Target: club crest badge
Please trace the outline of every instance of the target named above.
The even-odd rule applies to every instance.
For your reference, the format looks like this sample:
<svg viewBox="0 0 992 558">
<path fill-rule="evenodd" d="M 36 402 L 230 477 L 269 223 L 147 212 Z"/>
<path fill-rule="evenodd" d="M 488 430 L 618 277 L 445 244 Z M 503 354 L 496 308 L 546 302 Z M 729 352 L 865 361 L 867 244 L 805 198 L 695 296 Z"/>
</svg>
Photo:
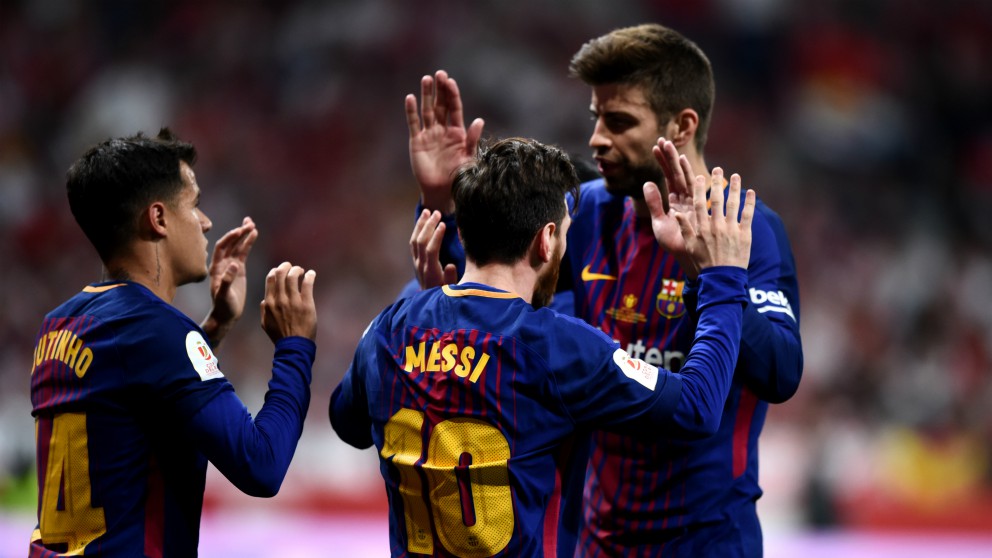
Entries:
<svg viewBox="0 0 992 558">
<path fill-rule="evenodd" d="M 685 282 L 673 279 L 665 278 L 662 281 L 662 287 L 656 299 L 656 308 L 659 314 L 670 319 L 682 316 L 686 311 L 682 295 Z"/>
</svg>

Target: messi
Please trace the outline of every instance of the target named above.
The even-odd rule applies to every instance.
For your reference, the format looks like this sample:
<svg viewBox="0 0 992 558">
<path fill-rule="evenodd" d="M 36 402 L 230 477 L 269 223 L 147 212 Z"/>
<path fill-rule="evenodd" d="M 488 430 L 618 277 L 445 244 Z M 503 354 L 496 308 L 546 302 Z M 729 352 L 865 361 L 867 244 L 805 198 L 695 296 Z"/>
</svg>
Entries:
<svg viewBox="0 0 992 558">
<path fill-rule="evenodd" d="M 477 357 L 475 348 L 471 346 L 461 347 L 455 343 L 438 341 L 432 342 L 428 352 L 426 348 L 426 342 L 423 341 L 415 345 L 406 346 L 403 367 L 405 371 L 415 374 L 422 372 L 453 372 L 459 377 L 463 378 L 468 377 L 472 383 L 477 382 L 490 358 L 488 354 L 484 353 Z"/>
</svg>

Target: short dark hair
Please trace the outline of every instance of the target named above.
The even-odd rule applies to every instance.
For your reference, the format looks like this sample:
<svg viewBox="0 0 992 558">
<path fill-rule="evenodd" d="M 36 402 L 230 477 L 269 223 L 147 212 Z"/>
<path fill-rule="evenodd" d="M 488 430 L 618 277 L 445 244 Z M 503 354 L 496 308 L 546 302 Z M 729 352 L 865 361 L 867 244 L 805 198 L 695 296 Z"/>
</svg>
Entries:
<svg viewBox="0 0 992 558">
<path fill-rule="evenodd" d="M 567 154 L 559 148 L 542 144 L 534 140 L 521 138 L 510 138 L 482 144 L 476 158 L 459 169 L 454 178 L 453 187 L 456 220 L 466 257 L 478 265 L 493 263 L 513 264 L 524 256 L 537 232 L 550 221 L 560 227 L 567 211 L 565 197 L 568 192 L 577 200 L 579 183 L 575 169 Z"/>
<path fill-rule="evenodd" d="M 710 61 L 696 44 L 676 31 L 661 25 L 652 23 L 618 29 L 586 42 L 573 57 L 568 68 L 571 75 L 590 85 L 621 84 L 644 86 L 648 102 L 661 124 L 685 108 L 692 108 L 700 117 L 695 139 L 696 148 L 702 152 L 706 142 L 715 96 L 715 84 Z"/>
<path fill-rule="evenodd" d="M 150 138 L 139 132 L 133 136 L 109 139 L 88 149 L 67 171 L 66 186 L 70 209 L 77 222 L 105 263 L 136 236 L 139 212 L 156 200 L 174 204 L 183 184 L 179 169 L 181 160 L 191 166 L 195 163 L 197 155 L 194 145 L 180 140 L 167 128 L 162 128 L 156 137 Z"/>
</svg>

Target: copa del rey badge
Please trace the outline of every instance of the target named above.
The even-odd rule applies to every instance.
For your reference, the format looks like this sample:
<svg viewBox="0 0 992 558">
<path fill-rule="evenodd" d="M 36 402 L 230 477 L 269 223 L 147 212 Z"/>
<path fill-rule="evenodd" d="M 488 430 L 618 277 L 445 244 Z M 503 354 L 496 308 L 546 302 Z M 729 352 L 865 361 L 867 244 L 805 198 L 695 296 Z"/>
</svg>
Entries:
<svg viewBox="0 0 992 558">
<path fill-rule="evenodd" d="M 223 377 L 216 358 L 212 352 L 209 345 L 198 331 L 190 331 L 187 335 L 185 340 L 187 353 L 192 365 L 203 381 Z"/>
<path fill-rule="evenodd" d="M 653 391 L 656 385 L 659 373 L 658 368 L 639 359 L 631 358 L 627 352 L 621 349 L 617 349 L 613 355 L 614 362 L 621 370 L 625 375 Z"/>
</svg>

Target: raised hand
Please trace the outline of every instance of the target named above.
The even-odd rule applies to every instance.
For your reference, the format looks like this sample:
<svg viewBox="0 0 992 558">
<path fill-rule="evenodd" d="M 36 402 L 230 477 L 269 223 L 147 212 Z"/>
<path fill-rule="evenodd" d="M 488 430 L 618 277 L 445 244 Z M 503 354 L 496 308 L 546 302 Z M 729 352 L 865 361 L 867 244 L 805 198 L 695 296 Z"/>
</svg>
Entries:
<svg viewBox="0 0 992 558">
<path fill-rule="evenodd" d="M 261 304 L 261 326 L 273 342 L 292 336 L 301 336 L 314 340 L 316 335 L 317 317 L 313 293 L 316 274 L 313 270 L 304 271 L 301 267 L 292 265 L 287 261 L 270 270 L 266 278 L 264 299 Z"/>
<path fill-rule="evenodd" d="M 208 273 L 209 277 L 212 306 L 211 312 L 201 325 L 212 345 L 216 348 L 233 325 L 242 316 L 247 295 L 246 276 L 246 260 L 258 235 L 255 224 L 250 217 L 244 217 L 242 225 L 229 231 L 215 244 Z"/>
<path fill-rule="evenodd" d="M 689 259 L 680 227 L 672 211 L 692 215 L 692 194 L 687 182 L 687 177 L 692 176 L 692 168 L 685 156 L 680 156 L 673 143 L 663 138 L 659 138 L 657 145 L 653 147 L 653 153 L 662 168 L 666 180 L 660 185 L 649 181 L 643 185 L 644 198 L 652 219 L 652 228 L 656 238 L 663 249 L 673 255 L 689 274 L 694 267 Z"/>
<path fill-rule="evenodd" d="M 439 253 L 446 227 L 439 211 L 430 211 L 425 209 L 417 219 L 410 241 L 410 245 L 417 279 L 422 289 L 426 289 L 446 284 L 452 284 L 457 282 L 457 270 L 455 264 L 449 264 L 442 269 L 439 257 Z"/>
<path fill-rule="evenodd" d="M 467 130 L 464 125 L 462 101 L 456 82 L 442 70 L 438 70 L 434 77 L 426 76 L 421 79 L 421 96 L 419 108 L 415 95 L 410 94 L 405 97 L 405 108 L 409 132 L 409 148 L 411 167 L 421 189 L 422 201 L 425 208 L 449 214 L 455 210 L 450 190 L 454 171 L 463 164 L 475 156 L 485 121 L 477 117 Z"/>
<path fill-rule="evenodd" d="M 751 242 L 751 226 L 755 205 L 755 192 L 749 188 L 746 193 L 743 211 L 738 221 L 741 195 L 741 178 L 736 173 L 731 176 L 728 196 L 725 209 L 722 192 L 723 170 L 715 167 L 710 180 L 710 195 L 708 201 L 706 194 L 707 189 L 705 176 L 697 176 L 693 183 L 692 206 L 691 215 L 677 211 L 673 213 L 680 226 L 687 252 L 696 268 L 695 272 L 714 266 L 734 266 L 746 269 L 749 261 Z"/>
</svg>

